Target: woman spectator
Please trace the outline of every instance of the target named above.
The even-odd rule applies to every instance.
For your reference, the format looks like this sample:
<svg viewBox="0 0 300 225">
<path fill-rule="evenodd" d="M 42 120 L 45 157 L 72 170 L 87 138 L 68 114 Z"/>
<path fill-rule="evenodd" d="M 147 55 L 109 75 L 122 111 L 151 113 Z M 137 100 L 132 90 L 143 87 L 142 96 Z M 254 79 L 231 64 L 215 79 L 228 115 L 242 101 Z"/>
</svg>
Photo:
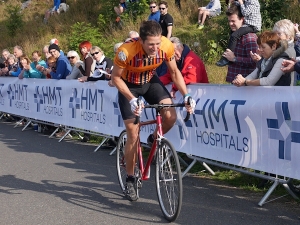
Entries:
<svg viewBox="0 0 300 225">
<path fill-rule="evenodd" d="M 77 66 L 76 65 L 80 66 L 81 65 L 84 63 L 81 61 L 79 56 L 77 52 L 72 50 L 67 53 L 67 57 L 70 62 L 70 63 L 72 66 L 72 70 L 70 74 L 65 78 L 68 80 L 73 79 L 77 79 L 83 76 L 81 72 Z"/>
<path fill-rule="evenodd" d="M 47 58 L 47 67 L 43 68 L 45 67 L 43 67 L 42 71 L 44 75 L 47 79 L 51 79 L 51 75 L 50 74 L 46 68 L 50 68 L 52 70 L 50 71 L 56 72 L 56 61 L 57 61 L 55 57 L 53 56 L 51 56 Z"/>
<path fill-rule="evenodd" d="M 40 57 L 42 56 L 40 52 L 36 50 L 37 51 L 32 52 L 32 58 L 33 62 L 30 65 L 30 66 L 32 70 L 29 71 L 30 75 L 30 78 L 46 78 L 46 77 L 43 73 L 41 69 L 41 68 L 45 68 L 47 67 L 46 62 Z"/>
<path fill-rule="evenodd" d="M 82 82 L 87 81 L 107 80 L 110 80 L 111 75 L 111 71 L 113 67 L 113 63 L 112 60 L 106 57 L 105 57 L 104 53 L 101 48 L 97 46 L 93 46 L 91 49 L 90 53 L 96 62 L 94 73 L 89 77 L 85 76 L 78 79 Z"/>
<path fill-rule="evenodd" d="M 17 64 L 18 60 L 13 54 L 9 54 L 7 57 L 7 69 L 5 73 L 2 73 L 2 76 L 9 76 L 9 72 L 11 71 L 12 72 L 16 72 L 18 70 L 18 66 Z"/>
<path fill-rule="evenodd" d="M 20 66 L 22 70 L 18 77 L 19 77 L 19 79 L 27 78 L 31 78 L 30 76 L 30 72 L 32 69 L 30 65 L 31 61 L 28 56 L 24 55 L 23 54 L 20 58 Z"/>
<path fill-rule="evenodd" d="M 90 52 L 90 48 L 91 50 L 92 44 L 88 41 L 84 41 L 79 44 L 79 50 L 82 56 L 84 64 L 84 66 L 77 64 L 76 67 L 77 65 L 79 69 L 83 75 L 88 77 L 92 75 L 94 73 L 95 65 L 95 61 L 91 55 Z"/>
<path fill-rule="evenodd" d="M 257 68 L 250 74 L 245 78 L 239 73 L 232 82 L 235 85 L 239 87 L 242 86 L 289 86 L 291 79 L 291 73 L 284 73 L 281 69 L 281 65 L 284 59 L 288 59 L 290 58 L 286 51 L 288 47 L 288 42 L 285 40 L 280 40 L 280 36 L 274 31 L 265 31 L 258 37 L 257 42 L 262 58 L 257 64 Z"/>
</svg>

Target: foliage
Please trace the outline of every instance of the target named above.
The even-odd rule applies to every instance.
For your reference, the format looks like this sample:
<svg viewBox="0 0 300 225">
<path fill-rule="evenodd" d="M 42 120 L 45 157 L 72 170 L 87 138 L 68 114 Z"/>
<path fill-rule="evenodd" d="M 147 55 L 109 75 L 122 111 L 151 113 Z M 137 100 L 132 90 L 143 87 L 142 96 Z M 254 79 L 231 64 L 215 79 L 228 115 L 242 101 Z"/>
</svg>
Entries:
<svg viewBox="0 0 300 225">
<path fill-rule="evenodd" d="M 203 59 L 209 63 L 211 63 L 215 62 L 218 57 L 219 59 L 223 52 L 223 49 L 218 45 L 217 44 L 214 40 L 208 40 L 207 43 L 208 50 L 204 52 L 203 57 Z"/>
<path fill-rule="evenodd" d="M 16 35 L 17 31 L 21 29 L 22 28 L 24 23 L 23 22 L 21 10 L 21 7 L 17 5 L 12 5 L 10 4 L 6 6 L 5 10 L 7 14 L 6 17 L 7 19 L 6 24 L 6 28 L 7 26 L 9 36 L 12 37 Z"/>
<path fill-rule="evenodd" d="M 263 29 L 272 29 L 274 25 L 275 22 L 287 18 L 287 12 L 291 6 L 294 1 L 292 0 L 284 0 L 286 1 L 278 0 L 262 0 L 260 1 L 261 5 L 262 25 Z"/>
</svg>

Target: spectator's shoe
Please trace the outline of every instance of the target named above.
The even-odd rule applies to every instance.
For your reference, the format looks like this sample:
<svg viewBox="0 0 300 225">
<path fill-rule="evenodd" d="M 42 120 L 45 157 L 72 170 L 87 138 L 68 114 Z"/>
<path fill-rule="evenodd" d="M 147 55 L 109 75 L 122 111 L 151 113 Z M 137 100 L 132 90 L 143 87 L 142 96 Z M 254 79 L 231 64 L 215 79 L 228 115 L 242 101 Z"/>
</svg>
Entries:
<svg viewBox="0 0 300 225">
<path fill-rule="evenodd" d="M 199 30 L 202 30 L 204 27 L 204 25 L 199 24 L 198 27 Z"/>
<path fill-rule="evenodd" d="M 147 139 L 147 143 L 150 148 L 151 148 L 155 139 L 154 138 L 153 134 L 150 134 Z"/>
<path fill-rule="evenodd" d="M 125 194 L 126 198 L 130 201 L 136 201 L 138 200 L 137 191 L 137 185 L 136 181 L 128 181 L 127 180 L 125 190 Z M 136 178 L 134 179 L 136 180 Z"/>
<path fill-rule="evenodd" d="M 220 67 L 221 67 L 225 66 L 229 64 L 229 61 L 224 57 L 223 57 L 215 64 Z"/>
<path fill-rule="evenodd" d="M 120 22 L 121 19 L 120 16 L 117 16 L 116 20 L 115 20 L 117 23 Z"/>
</svg>

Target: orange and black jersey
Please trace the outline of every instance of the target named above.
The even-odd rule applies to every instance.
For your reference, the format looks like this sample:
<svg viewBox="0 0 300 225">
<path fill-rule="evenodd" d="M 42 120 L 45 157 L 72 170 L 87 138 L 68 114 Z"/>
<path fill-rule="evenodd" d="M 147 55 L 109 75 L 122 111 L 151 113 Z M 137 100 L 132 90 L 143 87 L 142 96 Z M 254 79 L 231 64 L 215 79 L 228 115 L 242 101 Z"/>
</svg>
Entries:
<svg viewBox="0 0 300 225">
<path fill-rule="evenodd" d="M 162 36 L 161 39 L 161 44 L 159 48 L 155 57 L 148 57 L 144 51 L 140 42 L 138 38 L 132 39 L 128 42 L 127 42 L 120 46 L 116 55 L 114 59 L 114 64 L 123 69 L 122 78 L 126 81 L 134 84 L 141 85 L 146 83 L 150 81 L 154 74 L 157 67 L 161 65 L 163 61 L 169 61 L 174 60 L 174 45 L 167 38 Z"/>
</svg>

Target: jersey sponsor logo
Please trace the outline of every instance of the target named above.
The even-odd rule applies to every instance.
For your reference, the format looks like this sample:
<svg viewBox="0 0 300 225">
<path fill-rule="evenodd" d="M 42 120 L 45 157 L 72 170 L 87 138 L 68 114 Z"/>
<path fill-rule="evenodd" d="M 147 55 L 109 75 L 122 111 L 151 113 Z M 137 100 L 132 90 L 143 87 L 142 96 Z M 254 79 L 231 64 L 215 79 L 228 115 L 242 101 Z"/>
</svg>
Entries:
<svg viewBox="0 0 300 225">
<path fill-rule="evenodd" d="M 119 60 L 124 61 L 125 61 L 127 57 L 126 58 L 126 54 L 122 51 L 121 50 L 118 54 L 118 56 Z"/>
</svg>

